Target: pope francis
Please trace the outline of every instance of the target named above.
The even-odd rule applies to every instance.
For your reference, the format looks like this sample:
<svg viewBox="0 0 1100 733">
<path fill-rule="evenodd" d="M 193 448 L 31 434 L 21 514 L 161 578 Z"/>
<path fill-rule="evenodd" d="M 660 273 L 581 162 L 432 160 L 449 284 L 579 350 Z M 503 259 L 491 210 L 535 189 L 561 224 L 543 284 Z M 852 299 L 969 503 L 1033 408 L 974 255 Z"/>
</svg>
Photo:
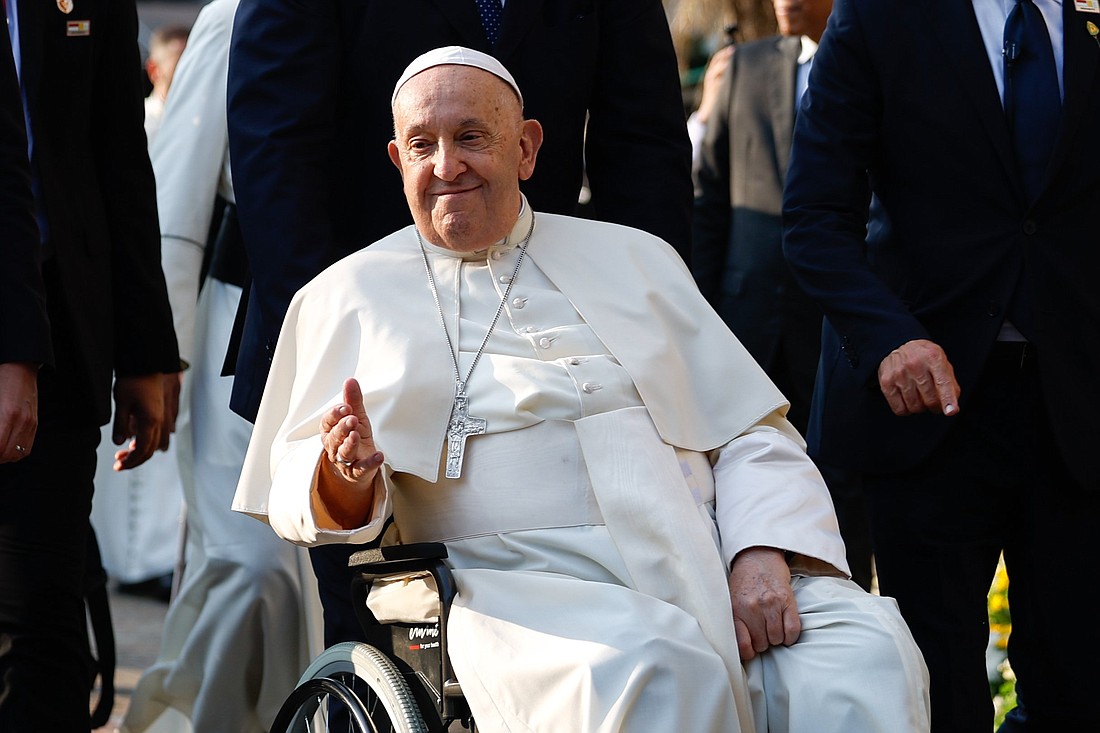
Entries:
<svg viewBox="0 0 1100 733">
<path fill-rule="evenodd" d="M 847 579 L 844 552 L 826 487 L 785 417 L 786 402 L 699 294 L 685 266 L 666 243 L 635 229 L 531 211 L 518 186 L 534 174 L 542 127 L 522 114 L 522 93 L 510 73 L 490 55 L 450 46 L 416 58 L 397 82 L 392 102 L 396 138 L 388 144 L 416 223 L 331 266 L 296 295 L 285 320 L 234 505 L 296 544 L 361 543 L 376 539 L 392 515 L 385 542 L 446 542 L 459 591 L 450 619 L 451 658 L 481 731 L 596 731 L 827 731 L 896 733 L 929 729 L 925 665 L 892 600 L 866 594 Z"/>
</svg>

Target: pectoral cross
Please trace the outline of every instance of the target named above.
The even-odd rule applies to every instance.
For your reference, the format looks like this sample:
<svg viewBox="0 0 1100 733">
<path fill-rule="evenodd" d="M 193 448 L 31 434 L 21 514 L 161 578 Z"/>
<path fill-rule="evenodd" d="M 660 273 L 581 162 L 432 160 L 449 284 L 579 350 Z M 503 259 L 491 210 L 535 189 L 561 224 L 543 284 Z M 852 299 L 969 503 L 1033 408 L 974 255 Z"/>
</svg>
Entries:
<svg viewBox="0 0 1100 733">
<path fill-rule="evenodd" d="M 446 478 L 455 479 L 460 478 L 464 456 L 466 440 L 470 435 L 485 434 L 487 426 L 487 420 L 479 417 L 471 417 L 468 412 L 468 398 L 465 392 L 464 384 L 458 383 L 447 431 L 447 456 L 445 474 Z"/>
</svg>

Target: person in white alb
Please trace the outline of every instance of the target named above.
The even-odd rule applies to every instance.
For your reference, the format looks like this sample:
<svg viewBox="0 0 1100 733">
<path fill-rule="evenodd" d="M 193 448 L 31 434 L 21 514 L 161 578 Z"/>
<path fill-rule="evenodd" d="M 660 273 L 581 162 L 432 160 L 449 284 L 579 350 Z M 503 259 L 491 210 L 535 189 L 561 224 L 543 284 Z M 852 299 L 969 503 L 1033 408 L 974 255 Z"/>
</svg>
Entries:
<svg viewBox="0 0 1100 733">
<path fill-rule="evenodd" d="M 232 378 L 221 376 L 221 367 L 241 292 L 243 254 L 239 239 L 232 236 L 233 187 L 229 172 L 225 101 L 230 36 L 238 0 L 215 0 L 201 10 L 176 73 L 161 132 L 151 150 L 161 228 L 162 257 L 181 356 L 191 364 L 184 378 L 182 402 L 189 407 L 191 418 L 177 433 L 187 524 L 187 563 L 179 590 L 166 617 L 160 653 L 137 683 L 121 727 L 125 733 L 203 733 L 210 731 L 265 733 L 308 662 L 320 649 L 320 612 L 306 552 L 278 540 L 265 528 L 231 511 L 230 505 L 252 426 L 227 408 Z M 199 280 L 217 196 L 227 202 L 220 235 L 214 240 L 208 276 Z"/>
<path fill-rule="evenodd" d="M 449 621 L 450 656 L 481 731 L 924 731 L 928 720 L 924 662 L 891 600 L 866 594 L 847 578 L 844 552 L 826 489 L 784 416 L 786 402 L 699 294 L 684 264 L 662 240 L 632 228 L 531 211 L 517 184 L 533 174 L 543 128 L 522 116 L 522 94 L 506 68 L 486 54 L 448 46 L 414 59 L 398 82 L 392 99 L 396 136 L 389 146 L 416 223 L 331 266 L 297 294 L 285 319 L 234 506 L 267 521 L 282 537 L 304 545 L 371 541 L 392 514 L 394 525 L 384 542 L 445 541 L 459 590 Z"/>
</svg>

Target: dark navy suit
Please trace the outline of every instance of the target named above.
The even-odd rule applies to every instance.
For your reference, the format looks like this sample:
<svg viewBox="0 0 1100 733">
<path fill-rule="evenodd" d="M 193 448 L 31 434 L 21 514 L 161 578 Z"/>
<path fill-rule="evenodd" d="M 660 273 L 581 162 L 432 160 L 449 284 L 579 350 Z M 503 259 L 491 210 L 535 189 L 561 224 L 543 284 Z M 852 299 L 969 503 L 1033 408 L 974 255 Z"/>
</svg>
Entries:
<svg viewBox="0 0 1100 733">
<path fill-rule="evenodd" d="M 1012 585 L 1013 633 L 1009 648 L 1023 708 L 1005 730 L 1094 729 L 1100 720 L 1088 700 L 1086 665 L 1100 650 L 1090 635 L 1057 636 L 1069 608 L 1090 608 L 1100 600 L 1095 585 L 1080 577 L 1080 559 L 1091 555 L 1100 522 L 1100 423 L 1100 288 L 1095 287 L 1100 270 L 1100 168 L 1095 159 L 1100 128 L 1100 47 L 1086 25 L 1100 18 L 1064 2 L 1064 98 L 1061 125 L 1039 194 L 1026 197 L 991 66 L 971 2 L 956 0 L 838 0 L 811 74 L 810 89 L 798 117 L 784 206 L 785 252 L 805 290 L 821 304 L 827 317 L 809 439 L 814 457 L 863 472 L 872 503 L 876 555 L 882 591 L 897 597 L 931 668 L 934 730 L 988 730 L 991 718 L 982 657 L 987 637 L 985 597 L 998 555 L 1003 547 Z M 960 412 L 955 418 L 929 413 L 894 416 L 878 386 L 877 367 L 893 349 L 918 338 L 941 345 L 961 386 Z M 1003 322 L 1015 303 L 1031 314 L 1025 346 L 997 341 Z"/>
</svg>

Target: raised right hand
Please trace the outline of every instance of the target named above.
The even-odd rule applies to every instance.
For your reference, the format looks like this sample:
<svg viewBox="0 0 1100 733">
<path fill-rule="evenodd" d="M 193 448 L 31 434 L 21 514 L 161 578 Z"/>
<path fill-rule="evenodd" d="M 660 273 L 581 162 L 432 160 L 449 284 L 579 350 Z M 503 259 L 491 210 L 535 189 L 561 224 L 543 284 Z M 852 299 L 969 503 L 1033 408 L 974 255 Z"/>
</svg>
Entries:
<svg viewBox="0 0 1100 733">
<path fill-rule="evenodd" d="M 375 446 L 371 425 L 366 413 L 361 390 L 357 380 L 350 378 L 345 381 L 343 388 L 343 402 L 333 406 L 321 419 L 319 428 L 323 443 L 325 455 L 335 473 L 350 483 L 363 485 L 372 482 L 385 457 Z"/>
</svg>

